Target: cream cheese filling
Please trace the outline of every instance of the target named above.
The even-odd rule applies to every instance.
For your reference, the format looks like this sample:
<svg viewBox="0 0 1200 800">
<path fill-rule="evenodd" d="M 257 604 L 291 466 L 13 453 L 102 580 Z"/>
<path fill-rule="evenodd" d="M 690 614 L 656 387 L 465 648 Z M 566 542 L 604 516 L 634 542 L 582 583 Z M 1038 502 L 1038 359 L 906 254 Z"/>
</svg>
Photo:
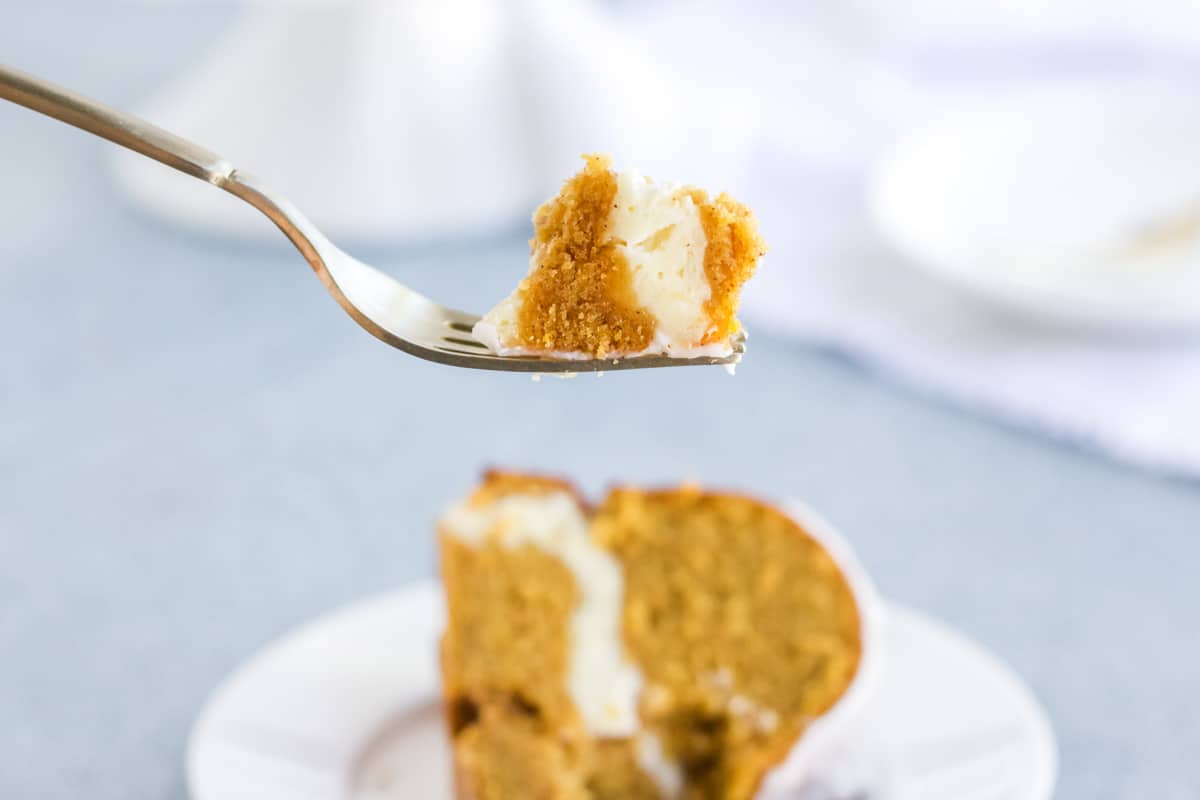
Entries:
<svg viewBox="0 0 1200 800">
<path fill-rule="evenodd" d="M 631 737 L 641 728 L 636 706 L 643 683 L 641 672 L 625 656 L 621 635 L 623 577 L 619 561 L 592 541 L 587 521 L 574 498 L 564 491 L 535 495 L 510 495 L 483 507 L 456 506 L 442 518 L 444 529 L 452 536 L 477 546 L 494 535 L 507 548 L 528 544 L 556 557 L 572 572 L 580 599 L 570 621 L 569 693 L 588 731 L 596 737 Z"/>
<path fill-rule="evenodd" d="M 687 356 L 699 354 L 696 349 L 712 350 L 698 345 L 712 327 L 704 306 L 712 296 L 704 266 L 707 241 L 699 209 L 691 196 L 674 186 L 652 184 L 635 170 L 617 173 L 617 191 L 610 219 L 610 233 L 628 264 L 637 303 L 654 317 L 657 323 L 654 341 L 645 352 Z"/>
<path fill-rule="evenodd" d="M 713 325 L 704 308 L 712 293 L 704 266 L 707 241 L 700 210 L 690 195 L 673 185 L 652 183 L 635 170 L 614 173 L 618 185 L 610 217 L 609 234 L 628 263 L 636 303 L 656 319 L 655 338 L 642 351 L 619 354 L 624 357 L 659 354 L 677 357 L 725 357 L 733 351 L 729 341 L 699 345 Z M 502 300 L 473 327 L 473 336 L 493 352 L 502 355 L 536 355 L 542 352 L 521 346 L 518 332 L 520 305 L 519 290 Z M 564 351 L 545 354 L 561 359 L 590 359 L 592 354 Z M 530 259 L 530 275 L 538 268 L 536 253 Z"/>
</svg>

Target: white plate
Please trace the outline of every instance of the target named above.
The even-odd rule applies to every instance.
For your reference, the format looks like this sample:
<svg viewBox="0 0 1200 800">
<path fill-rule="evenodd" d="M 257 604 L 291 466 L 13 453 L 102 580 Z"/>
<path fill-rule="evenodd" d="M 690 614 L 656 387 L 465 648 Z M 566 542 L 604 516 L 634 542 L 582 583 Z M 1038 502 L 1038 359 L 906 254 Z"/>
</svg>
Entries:
<svg viewBox="0 0 1200 800">
<path fill-rule="evenodd" d="M 215 691 L 192 731 L 187 768 L 189 789 L 194 800 L 388 800 L 395 798 L 451 799 L 450 761 L 441 725 L 437 694 L 436 643 L 445 617 L 437 584 L 425 583 L 328 615 L 290 634 L 250 660 Z M 889 800 L 1049 800 L 1055 778 L 1056 752 L 1050 725 L 1034 697 L 1005 665 L 960 635 L 916 613 L 892 606 L 884 613 L 885 662 L 878 685 L 862 711 L 862 737 L 846 744 L 835 763 L 828 765 L 830 783 L 845 781 L 846 765 L 883 766 L 890 779 Z"/>
<path fill-rule="evenodd" d="M 1051 321 L 1117 332 L 1161 332 L 1200 327 L 1200 147 L 1200 91 L 1194 86 L 1142 79 L 1091 83 L 1058 84 L 1016 94 L 944 116 L 904 138 L 880 165 L 870 186 L 869 203 L 874 224 L 888 241 L 915 264 L 981 296 Z"/>
</svg>

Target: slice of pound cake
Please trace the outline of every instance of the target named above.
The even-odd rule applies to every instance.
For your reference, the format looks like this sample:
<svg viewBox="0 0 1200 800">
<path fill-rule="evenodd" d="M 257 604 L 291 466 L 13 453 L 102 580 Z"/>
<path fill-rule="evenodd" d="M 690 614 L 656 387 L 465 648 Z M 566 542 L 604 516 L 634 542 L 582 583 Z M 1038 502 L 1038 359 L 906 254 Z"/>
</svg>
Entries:
<svg viewBox="0 0 1200 800">
<path fill-rule="evenodd" d="M 753 797 L 764 778 L 844 696 L 862 670 L 865 644 L 862 606 L 848 576 L 826 547 L 781 510 L 744 496 L 709 492 L 690 486 L 666 490 L 615 489 L 597 508 L 590 508 L 569 484 L 556 479 L 492 472 L 466 501 L 446 512 L 439 524 L 442 571 L 449 613 L 441 655 L 446 718 L 453 746 L 458 800 L 623 800 L 681 798 L 739 800 Z"/>
<path fill-rule="evenodd" d="M 727 356 L 732 352 L 731 339 L 741 330 L 735 315 L 741 286 L 752 274 L 765 249 L 750 210 L 723 193 L 712 200 L 700 189 L 655 184 L 635 171 L 614 172 L 607 157 L 587 155 L 585 169 L 567 181 L 559 195 L 536 210 L 529 272 L 516 291 L 484 316 L 474 329 L 474 336 L 499 355 L 547 355 L 562 358 L 610 358 L 654 354 L 682 357 Z"/>
</svg>

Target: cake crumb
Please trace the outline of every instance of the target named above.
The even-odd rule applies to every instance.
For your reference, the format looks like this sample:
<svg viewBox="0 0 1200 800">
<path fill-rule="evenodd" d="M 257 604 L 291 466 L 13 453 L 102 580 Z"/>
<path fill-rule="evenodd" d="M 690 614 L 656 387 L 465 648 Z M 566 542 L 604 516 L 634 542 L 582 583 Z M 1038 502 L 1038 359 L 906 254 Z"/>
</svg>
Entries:
<svg viewBox="0 0 1200 800">
<path fill-rule="evenodd" d="M 755 710 L 755 705 L 751 700 L 743 695 L 734 694 L 728 702 L 728 708 L 731 714 L 736 716 L 743 717 L 748 715 Z"/>
<path fill-rule="evenodd" d="M 712 200 L 702 189 L 658 187 L 646 176 L 643 189 L 636 171 L 614 172 L 609 156 L 585 155 L 584 169 L 564 182 L 559 194 L 543 204 L 534 212 L 529 271 L 514 292 L 485 315 L 477 326 L 476 338 L 501 355 L 545 355 L 580 354 L 597 358 L 651 354 L 685 357 L 712 351 L 711 345 L 726 346 L 741 328 L 735 316 L 743 283 L 752 276 L 765 249 L 751 210 L 722 193 Z"/>
<path fill-rule="evenodd" d="M 709 681 L 715 688 L 728 690 L 732 688 L 733 684 L 733 674 L 727 667 L 720 667 L 712 672 L 709 677 Z"/>
</svg>

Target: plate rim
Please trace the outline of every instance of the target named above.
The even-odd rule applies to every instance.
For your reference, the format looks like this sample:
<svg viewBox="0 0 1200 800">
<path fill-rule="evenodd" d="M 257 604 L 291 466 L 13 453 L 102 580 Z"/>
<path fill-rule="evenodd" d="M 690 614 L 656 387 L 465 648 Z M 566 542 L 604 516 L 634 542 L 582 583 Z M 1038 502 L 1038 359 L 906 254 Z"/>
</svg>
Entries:
<svg viewBox="0 0 1200 800">
<path fill-rule="evenodd" d="M 185 754 L 185 780 L 188 797 L 194 800 L 224 800 L 216 797 L 202 797 L 197 786 L 201 780 L 200 757 L 208 730 L 221 715 L 228 697 L 248 676 L 271 658 L 303 638 L 312 636 L 325 627 L 336 626 L 339 620 L 371 613 L 414 613 L 406 609 L 422 605 L 440 608 L 440 583 L 435 579 L 423 579 L 399 588 L 371 595 L 320 614 L 288 630 L 247 656 L 214 687 L 207 696 L 189 731 Z M 1032 781 L 1036 791 L 1031 800 L 1050 800 L 1058 775 L 1058 753 L 1056 740 L 1048 713 L 1024 679 L 1010 666 L 987 648 L 952 626 L 926 613 L 903 604 L 881 600 L 881 630 L 886 631 L 900 624 L 927 631 L 987 664 L 988 669 L 1003 677 L 1020 696 L 1031 727 L 1033 747 L 1039 771 Z M 407 704 L 391 713 L 403 713 L 422 703 L 437 701 L 423 688 L 410 694 Z"/>
</svg>

